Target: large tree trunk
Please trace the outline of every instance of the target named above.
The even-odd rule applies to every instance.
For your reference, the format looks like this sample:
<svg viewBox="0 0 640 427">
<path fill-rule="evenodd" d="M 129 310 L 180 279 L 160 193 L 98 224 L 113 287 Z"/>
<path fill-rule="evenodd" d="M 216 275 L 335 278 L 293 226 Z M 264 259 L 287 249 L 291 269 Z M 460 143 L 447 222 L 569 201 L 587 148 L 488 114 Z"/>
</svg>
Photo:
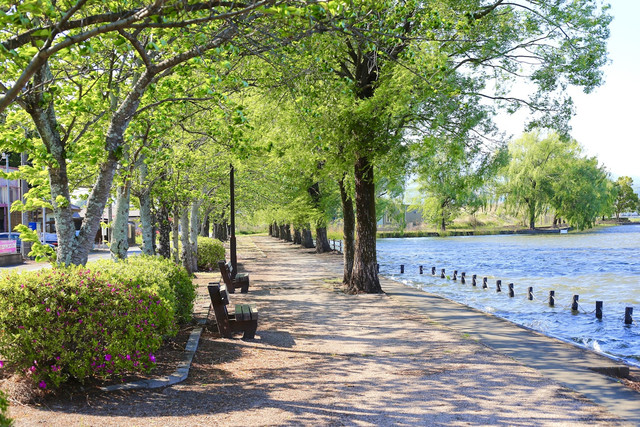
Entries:
<svg viewBox="0 0 640 427">
<path fill-rule="evenodd" d="M 331 252 L 331 247 L 327 235 L 327 231 L 326 227 L 316 227 L 316 253 L 320 253 Z"/>
<path fill-rule="evenodd" d="M 180 263 L 179 242 L 179 232 L 180 212 L 178 208 L 174 206 L 174 211 L 172 229 L 173 258 L 174 262 L 178 265 Z"/>
<path fill-rule="evenodd" d="M 166 258 L 170 258 L 171 256 L 170 246 L 171 224 L 169 218 L 169 211 L 164 203 L 162 204 L 157 214 L 158 221 L 159 235 L 159 243 L 158 254 Z"/>
<path fill-rule="evenodd" d="M 533 202 L 528 204 L 529 222 L 529 229 L 533 230 L 535 229 L 536 209 L 535 201 Z"/>
<path fill-rule="evenodd" d="M 127 178 L 125 184 L 117 187 L 116 212 L 115 218 L 111 227 L 112 236 L 110 248 L 112 259 L 117 260 L 126 259 L 129 246 L 128 239 L 128 223 L 130 207 L 130 182 Z"/>
<path fill-rule="evenodd" d="M 321 253 L 330 252 L 331 248 L 327 238 L 326 224 L 324 220 L 318 220 L 316 224 L 316 252 Z M 319 183 L 317 181 L 307 189 L 312 201 L 312 204 L 316 210 L 321 211 L 320 197 L 321 198 Z M 322 164 L 318 164 L 318 169 L 322 168 Z"/>
<path fill-rule="evenodd" d="M 180 259 L 184 268 L 185 268 L 190 275 L 195 271 L 193 271 L 192 250 L 190 241 L 189 220 L 189 209 L 183 208 L 180 213 L 180 240 L 182 245 L 182 249 L 180 255 Z"/>
<path fill-rule="evenodd" d="M 214 225 L 214 237 L 220 241 L 224 241 L 228 240 L 228 235 L 227 233 L 228 229 L 226 220 L 224 220 L 224 212 L 223 212 L 220 217 L 219 221 L 215 222 Z"/>
<path fill-rule="evenodd" d="M 205 237 L 209 237 L 210 227 L 210 212 L 207 212 L 204 217 L 201 226 L 200 232 L 200 236 Z"/>
<path fill-rule="evenodd" d="M 291 225 L 289 224 L 285 224 L 284 227 L 285 234 L 284 239 L 286 241 L 291 242 L 293 241 L 291 231 Z"/>
<path fill-rule="evenodd" d="M 303 228 L 302 233 L 302 246 L 305 248 L 314 248 L 313 237 L 310 229 L 308 225 L 307 227 Z"/>
<path fill-rule="evenodd" d="M 302 244 L 302 235 L 300 229 L 296 227 L 294 227 L 293 239 L 293 243 L 296 244 Z"/>
<path fill-rule="evenodd" d="M 356 160 L 354 171 L 355 175 L 356 217 L 356 240 L 354 262 L 351 278 L 347 288 L 347 293 L 382 293 L 377 273 L 376 234 L 377 230 L 375 208 L 375 188 L 373 167 L 366 157 L 361 157 Z"/>
<path fill-rule="evenodd" d="M 353 209 L 353 202 L 352 197 L 347 193 L 344 183 L 345 185 L 346 173 L 339 182 L 340 191 L 343 214 L 343 250 L 344 260 L 343 283 L 346 285 L 350 283 L 354 261 L 355 247 L 354 235 L 355 231 L 355 217 Z"/>
<path fill-rule="evenodd" d="M 139 180 L 140 190 L 137 194 L 140 205 L 140 220 L 142 231 L 142 246 L 141 250 L 144 255 L 155 255 L 155 235 L 153 215 L 151 209 L 151 184 L 147 182 L 148 172 L 148 166 L 145 161 L 145 156 L 143 155 L 137 160 L 137 165 L 139 172 Z"/>
<path fill-rule="evenodd" d="M 189 238 L 191 249 L 191 254 L 192 272 L 198 271 L 197 264 L 197 241 L 199 226 L 199 211 L 201 202 L 193 202 L 191 206 L 190 221 L 190 229 Z"/>
</svg>

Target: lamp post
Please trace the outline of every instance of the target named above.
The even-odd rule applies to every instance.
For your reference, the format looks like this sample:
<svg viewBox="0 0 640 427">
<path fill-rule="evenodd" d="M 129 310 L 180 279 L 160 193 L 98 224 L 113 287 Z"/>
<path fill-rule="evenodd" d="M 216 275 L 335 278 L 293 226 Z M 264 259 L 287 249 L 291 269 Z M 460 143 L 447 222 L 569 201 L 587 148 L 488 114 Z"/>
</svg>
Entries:
<svg viewBox="0 0 640 427">
<path fill-rule="evenodd" d="M 230 259 L 234 273 L 238 272 L 237 271 L 237 252 L 235 230 L 235 201 L 234 178 L 234 168 L 232 164 L 230 164 L 230 220 L 231 224 L 230 243 Z"/>
</svg>

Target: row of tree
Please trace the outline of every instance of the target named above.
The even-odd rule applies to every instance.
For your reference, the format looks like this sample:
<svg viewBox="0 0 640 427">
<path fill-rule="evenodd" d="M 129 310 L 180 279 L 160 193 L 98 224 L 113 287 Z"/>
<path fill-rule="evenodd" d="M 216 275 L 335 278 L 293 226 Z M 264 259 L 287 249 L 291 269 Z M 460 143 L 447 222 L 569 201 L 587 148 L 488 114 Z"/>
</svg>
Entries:
<svg viewBox="0 0 640 427">
<path fill-rule="evenodd" d="M 53 207 L 59 240 L 58 263 L 84 264 L 110 196 L 117 205 L 113 234 L 117 237 L 132 194 L 143 211 L 144 252 L 154 251 L 154 225 L 160 230 L 159 252 L 167 254 L 170 219 L 173 223 L 174 248 L 178 248 L 178 228 L 182 229 L 182 262 L 192 266 L 196 234 L 208 216 L 221 221 L 228 212 L 225 188 L 229 162 L 238 170 L 238 211 L 280 224 L 289 223 L 321 231 L 329 217 L 343 217 L 345 262 L 344 281 L 350 292 L 381 292 L 376 269 L 376 204 L 400 192 L 407 173 L 428 163 L 444 148 L 454 157 L 467 149 L 479 156 L 466 167 L 489 175 L 504 144 L 491 119 L 500 108 L 512 112 L 524 107 L 531 111 L 529 127 L 554 128 L 565 138 L 572 105 L 565 86 L 578 85 L 588 92 L 601 83 L 610 17 L 596 0 L 542 2 L 530 0 L 441 0 L 425 2 L 412 0 L 329 0 L 322 2 L 301 0 L 230 2 L 186 0 L 114 0 L 109 2 L 36 0 L 13 3 L 0 11 L 0 38 L 2 149 L 29 153 L 31 165 L 19 173 L 33 184 L 25 208 L 47 205 Z M 76 235 L 69 201 L 74 188 L 90 188 L 82 228 Z M 521 79 L 534 88 L 529 95 L 512 96 L 508 85 Z M 118 243 L 113 248 L 114 256 L 125 256 Z"/>
<path fill-rule="evenodd" d="M 590 158 L 584 155 L 580 146 L 576 141 L 563 141 L 556 132 L 543 135 L 539 132 L 532 132 L 512 141 L 507 148 L 487 155 L 460 145 L 451 144 L 430 146 L 430 150 L 416 171 L 422 195 L 412 206 L 419 209 L 427 220 L 439 226 L 442 231 L 463 211 L 473 215 L 479 210 L 492 206 L 501 205 L 509 213 L 524 217 L 530 229 L 534 229 L 540 215 L 553 213 L 555 226 L 561 218 L 574 227 L 580 229 L 591 228 L 599 217 L 615 215 L 618 219 L 622 212 L 640 211 L 638 196 L 632 189 L 633 180 L 629 177 L 621 177 L 614 181 L 610 179 L 609 174 L 596 158 Z"/>
</svg>

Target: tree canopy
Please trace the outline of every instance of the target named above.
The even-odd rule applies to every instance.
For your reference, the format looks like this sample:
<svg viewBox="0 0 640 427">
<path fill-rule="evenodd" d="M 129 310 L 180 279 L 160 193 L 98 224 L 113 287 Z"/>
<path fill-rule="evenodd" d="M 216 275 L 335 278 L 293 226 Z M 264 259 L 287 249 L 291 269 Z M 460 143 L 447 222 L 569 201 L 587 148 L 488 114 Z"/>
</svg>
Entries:
<svg viewBox="0 0 640 427">
<path fill-rule="evenodd" d="M 65 264 L 84 263 L 109 197 L 126 200 L 130 191 L 147 214 L 146 225 L 167 223 L 171 213 L 176 231 L 178 217 L 193 230 L 210 214 L 223 221 L 228 212 L 220 192 L 229 163 L 251 182 L 243 184 L 241 213 L 261 211 L 268 220 L 321 230 L 329 218 L 343 217 L 345 241 L 345 283 L 349 292 L 381 292 L 376 269 L 376 204 L 381 193 L 400 195 L 403 180 L 415 169 L 439 208 L 443 224 L 461 206 L 475 203 L 480 185 L 499 164 L 504 141 L 492 121 L 497 113 L 528 109 L 529 128 L 554 129 L 560 135 L 538 141 L 537 151 L 552 150 L 569 134 L 568 121 L 573 109 L 566 88 L 573 84 L 589 92 L 601 83 L 610 16 L 597 0 L 532 1 L 476 0 L 399 1 L 383 0 L 306 0 L 230 2 L 187 0 L 63 2 L 42 0 L 7 3 L 0 10 L 0 110 L 4 123 L 0 140 L 3 150 L 29 153 L 31 165 L 20 172 L 34 184 L 27 206 L 48 205 L 53 209 L 59 238 L 58 261 Z M 531 227 L 540 212 L 550 206 L 579 227 L 588 226 L 600 202 L 589 205 L 589 215 L 575 214 L 575 207 L 600 197 L 600 192 L 572 199 L 561 179 L 536 177 L 533 189 L 512 169 L 508 199 L 516 209 L 527 205 Z M 604 173 L 592 159 L 577 159 L 572 167 L 585 189 L 594 180 L 605 186 Z M 82 228 L 76 235 L 69 206 L 73 188 L 89 188 Z M 564 159 L 580 157 L 574 143 L 571 149 L 556 151 Z M 153 251 L 152 233 L 147 227 L 145 251 Z M 529 93 L 511 90 L 527 86 Z"/>
</svg>

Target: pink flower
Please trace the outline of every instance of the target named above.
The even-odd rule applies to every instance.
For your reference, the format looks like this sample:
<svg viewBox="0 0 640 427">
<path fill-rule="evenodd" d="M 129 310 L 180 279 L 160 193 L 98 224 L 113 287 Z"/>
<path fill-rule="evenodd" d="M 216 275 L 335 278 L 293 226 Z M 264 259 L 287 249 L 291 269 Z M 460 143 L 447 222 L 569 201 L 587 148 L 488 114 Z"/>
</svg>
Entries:
<svg viewBox="0 0 640 427">
<path fill-rule="evenodd" d="M 110 361 L 112 357 L 110 356 L 112 355 L 109 354 L 105 355 L 105 359 L 106 361 Z"/>
<path fill-rule="evenodd" d="M 149 355 L 149 360 L 153 363 L 157 362 L 156 361 L 156 360 L 155 356 L 151 353 Z"/>
<path fill-rule="evenodd" d="M 0 359 L 0 368 L 3 368 L 4 366 L 4 361 L 1 361 Z"/>
<path fill-rule="evenodd" d="M 45 389 L 46 389 L 47 385 L 45 381 L 42 380 L 38 385 L 40 388 Z"/>
</svg>

